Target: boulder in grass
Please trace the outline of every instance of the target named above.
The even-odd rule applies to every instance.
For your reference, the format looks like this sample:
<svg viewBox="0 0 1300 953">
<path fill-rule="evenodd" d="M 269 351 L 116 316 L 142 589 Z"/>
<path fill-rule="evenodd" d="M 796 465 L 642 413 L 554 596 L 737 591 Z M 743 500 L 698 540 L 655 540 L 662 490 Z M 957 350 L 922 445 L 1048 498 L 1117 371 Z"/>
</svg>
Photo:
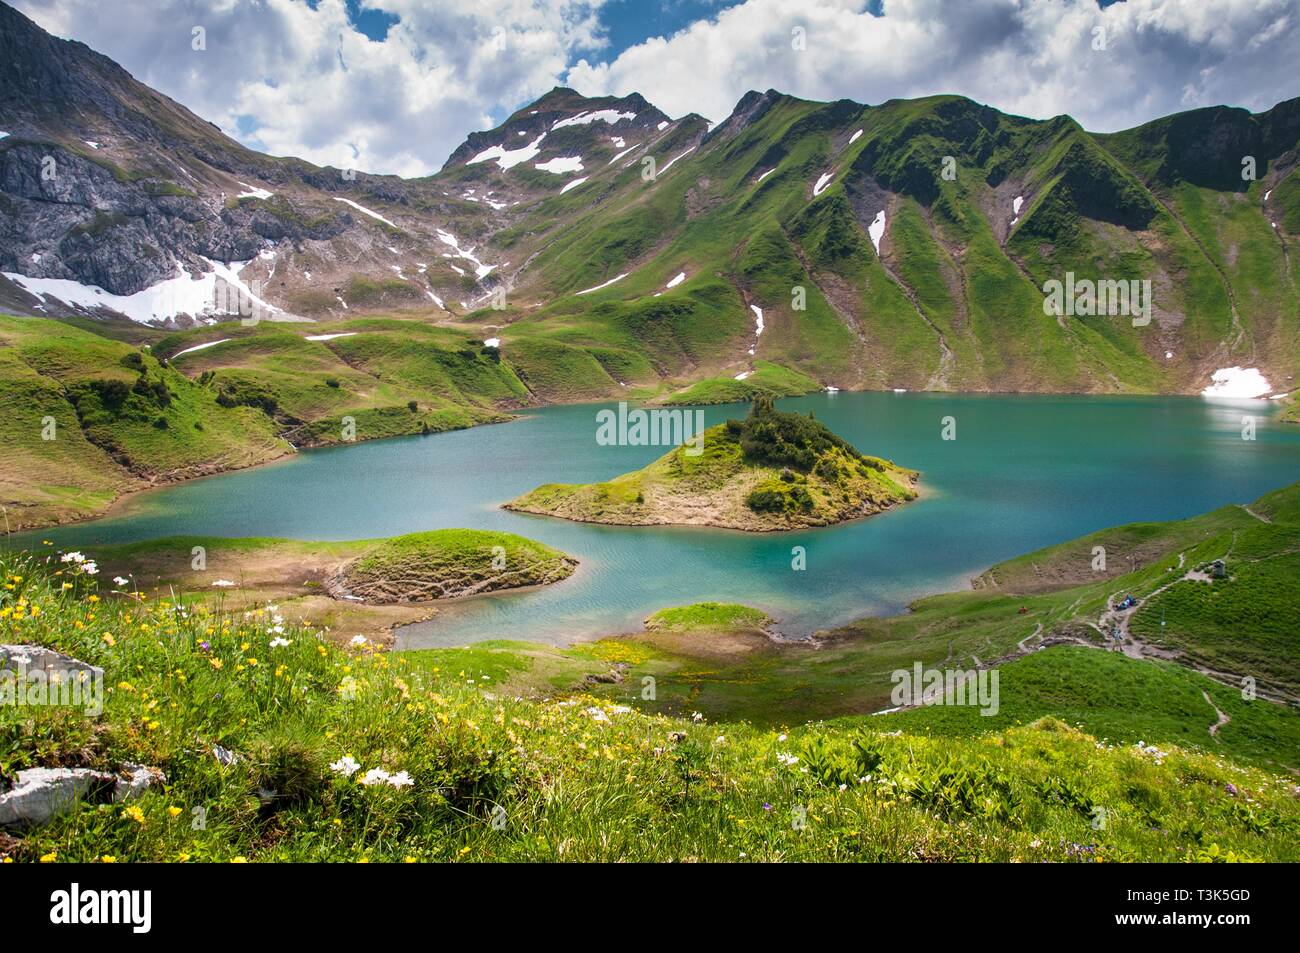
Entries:
<svg viewBox="0 0 1300 953">
<path fill-rule="evenodd" d="M 103 680 L 105 670 L 54 650 L 36 645 L 0 644 L 0 669 L 11 669 L 17 672 L 43 671 L 48 674 L 84 673 L 94 680 Z"/>
<path fill-rule="evenodd" d="M 118 780 L 113 774 L 82 768 L 34 768 L 17 772 L 17 781 L 10 791 L 0 794 L 0 827 L 26 829 L 43 825 L 60 815 L 71 811 L 80 800 L 103 801 L 112 799 Z"/>
<path fill-rule="evenodd" d="M 166 778 L 159 768 L 125 763 L 117 774 L 85 768 L 35 768 L 19 771 L 15 783 L 11 789 L 0 794 L 0 827 L 24 830 L 47 824 L 56 817 L 69 812 L 80 802 L 95 803 L 120 803 L 136 799 L 152 786 L 164 783 Z"/>
</svg>

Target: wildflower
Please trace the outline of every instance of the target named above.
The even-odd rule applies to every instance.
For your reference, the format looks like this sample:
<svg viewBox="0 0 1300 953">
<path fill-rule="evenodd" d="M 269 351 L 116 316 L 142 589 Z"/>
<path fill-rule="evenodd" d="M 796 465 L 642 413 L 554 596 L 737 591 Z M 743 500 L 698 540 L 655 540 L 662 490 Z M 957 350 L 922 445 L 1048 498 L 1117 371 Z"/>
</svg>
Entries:
<svg viewBox="0 0 1300 953">
<path fill-rule="evenodd" d="M 60 561 L 65 564 L 70 562 L 79 564 L 85 561 L 85 556 L 81 553 L 77 551 L 74 551 L 65 553 L 60 557 Z"/>
<path fill-rule="evenodd" d="M 141 825 L 145 825 L 145 818 L 143 812 L 138 806 L 133 805 L 123 809 L 122 816 L 131 820 Z"/>
<path fill-rule="evenodd" d="M 87 561 L 81 564 L 81 571 L 90 575 L 94 575 L 98 573 L 97 564 L 93 561 Z"/>
<path fill-rule="evenodd" d="M 367 639 L 361 635 L 356 635 L 350 640 L 349 644 L 356 647 L 361 647 L 367 645 Z"/>
<path fill-rule="evenodd" d="M 282 637 L 278 636 L 271 640 L 269 644 L 271 648 L 287 647 L 291 644 L 291 640 L 286 639 Z"/>
<path fill-rule="evenodd" d="M 175 806 L 169 806 L 167 810 L 169 815 L 173 817 L 178 817 L 182 812 L 182 808 Z"/>
<path fill-rule="evenodd" d="M 400 771 L 395 774 L 390 776 L 386 781 L 392 786 L 398 788 L 409 786 L 413 786 L 413 780 L 406 771 Z"/>
<path fill-rule="evenodd" d="M 111 647 L 116 644 L 114 636 L 110 633 L 106 633 L 102 638 L 102 641 L 106 644 Z"/>
<path fill-rule="evenodd" d="M 349 777 L 360 769 L 360 765 L 350 754 L 345 754 L 343 757 L 329 765 L 331 770 L 346 777 Z"/>
<path fill-rule="evenodd" d="M 215 587 L 231 587 L 235 585 L 235 583 L 231 581 L 223 579 L 214 580 L 211 585 Z"/>
<path fill-rule="evenodd" d="M 129 583 L 129 579 L 119 576 L 115 576 L 113 579 L 114 584 L 118 586 L 124 586 Z"/>
<path fill-rule="evenodd" d="M 109 864 L 116 863 L 116 858 L 112 855 L 103 855 L 101 858 L 101 863 Z"/>
<path fill-rule="evenodd" d="M 369 770 L 361 779 L 359 783 L 366 786 L 370 786 L 382 783 L 386 783 L 390 782 L 390 774 L 382 769 L 377 768 Z"/>
<path fill-rule="evenodd" d="M 247 859 L 242 856 L 235 856 L 230 861 L 231 864 L 244 864 L 248 863 Z"/>
<path fill-rule="evenodd" d="M 784 765 L 791 766 L 795 764 L 799 761 L 798 757 L 785 752 L 778 752 L 776 756 L 777 760 Z"/>
<path fill-rule="evenodd" d="M 57 851 L 53 851 L 43 855 L 39 859 L 40 863 L 53 863 L 57 861 Z"/>
<path fill-rule="evenodd" d="M 704 715 L 700 712 L 697 711 L 692 714 L 692 723 L 702 723 L 704 720 Z"/>
</svg>

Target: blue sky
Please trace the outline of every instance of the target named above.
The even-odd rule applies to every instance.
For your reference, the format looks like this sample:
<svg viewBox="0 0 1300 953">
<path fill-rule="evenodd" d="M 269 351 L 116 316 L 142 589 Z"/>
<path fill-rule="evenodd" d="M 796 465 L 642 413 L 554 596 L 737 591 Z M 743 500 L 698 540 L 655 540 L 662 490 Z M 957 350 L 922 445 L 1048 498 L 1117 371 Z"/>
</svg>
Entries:
<svg viewBox="0 0 1300 953">
<path fill-rule="evenodd" d="M 412 176 L 435 171 L 470 132 L 491 128 L 514 110 L 561 84 L 591 96 L 639 93 L 673 117 L 695 112 L 720 122 L 745 92 L 772 88 L 812 100 L 852 99 L 865 104 L 942 93 L 961 94 L 1011 113 L 1043 119 L 1067 113 L 1091 130 L 1112 131 L 1197 106 L 1225 104 L 1261 111 L 1300 93 L 1300 0 L 741 0 L 38 0 L 9 0 L 55 35 L 81 40 L 120 63 L 139 78 L 255 148 L 323 163 Z M 190 32 L 198 24 L 206 30 L 206 52 L 191 49 Z"/>
</svg>

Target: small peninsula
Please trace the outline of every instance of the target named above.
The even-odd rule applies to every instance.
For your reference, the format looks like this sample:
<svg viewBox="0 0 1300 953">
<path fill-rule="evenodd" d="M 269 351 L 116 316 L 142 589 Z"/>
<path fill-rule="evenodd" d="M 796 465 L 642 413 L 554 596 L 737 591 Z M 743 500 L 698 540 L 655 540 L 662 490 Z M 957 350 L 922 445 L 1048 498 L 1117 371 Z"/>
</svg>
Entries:
<svg viewBox="0 0 1300 953">
<path fill-rule="evenodd" d="M 693 447 L 679 446 L 640 470 L 595 484 L 545 484 L 504 505 L 507 509 L 580 521 L 625 525 L 696 525 L 764 532 L 829 525 L 875 514 L 916 497 L 917 472 L 860 452 L 810 416 L 777 411 L 768 395 L 757 395 L 745 420 L 731 420 L 704 431 L 702 452 L 692 453 Z"/>
</svg>

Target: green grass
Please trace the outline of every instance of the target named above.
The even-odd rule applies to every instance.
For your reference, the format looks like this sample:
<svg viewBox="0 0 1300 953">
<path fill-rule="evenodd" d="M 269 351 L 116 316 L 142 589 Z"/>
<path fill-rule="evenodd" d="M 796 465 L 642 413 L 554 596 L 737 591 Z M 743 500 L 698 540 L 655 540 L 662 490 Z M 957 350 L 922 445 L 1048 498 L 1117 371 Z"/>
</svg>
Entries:
<svg viewBox="0 0 1300 953">
<path fill-rule="evenodd" d="M 705 602 L 658 610 L 646 619 L 645 625 L 648 630 L 683 631 L 702 629 L 761 629 L 770 621 L 764 612 L 743 605 L 711 602 Z"/>
<path fill-rule="evenodd" d="M 742 381 L 728 376 L 706 378 L 668 396 L 660 402 L 667 406 L 696 406 L 751 401 L 758 393 L 774 397 L 797 396 L 818 391 L 823 389 L 816 380 L 804 374 L 764 360 L 756 360 L 752 374 Z"/>
<path fill-rule="evenodd" d="M 344 585 L 353 594 L 381 593 L 386 599 L 412 598 L 411 593 L 457 594 L 554 582 L 571 575 L 575 561 L 553 548 L 515 534 L 485 530 L 445 529 L 410 534 L 385 540 L 371 547 L 344 569 Z"/>
<path fill-rule="evenodd" d="M 1299 814 L 1288 779 L 1213 755 L 1172 748 L 1159 759 L 1124 744 L 1108 746 L 1054 718 L 974 737 L 886 731 L 881 721 L 772 729 L 650 716 L 581 694 L 568 703 L 520 698 L 500 689 L 526 668 L 561 679 L 582 671 L 499 646 L 388 656 L 363 646 L 340 649 L 305 627 L 275 624 L 272 611 L 227 613 L 218 604 L 181 607 L 114 597 L 92 602 L 93 580 L 21 557 L 4 557 L 0 636 L 54 647 L 106 669 L 105 709 L 97 717 L 69 708 L 0 706 L 0 776 L 43 764 L 111 769 L 126 761 L 159 766 L 169 780 L 131 804 L 85 804 L 48 825 L 4 842 L 3 852 L 17 862 L 433 861 L 1128 860 L 1295 860 Z M 410 780 L 409 786 L 358 783 L 373 768 Z M 225 767 L 211 753 L 216 744 L 238 755 Z M 361 767 L 348 776 L 332 768 L 347 756 Z"/>
</svg>

